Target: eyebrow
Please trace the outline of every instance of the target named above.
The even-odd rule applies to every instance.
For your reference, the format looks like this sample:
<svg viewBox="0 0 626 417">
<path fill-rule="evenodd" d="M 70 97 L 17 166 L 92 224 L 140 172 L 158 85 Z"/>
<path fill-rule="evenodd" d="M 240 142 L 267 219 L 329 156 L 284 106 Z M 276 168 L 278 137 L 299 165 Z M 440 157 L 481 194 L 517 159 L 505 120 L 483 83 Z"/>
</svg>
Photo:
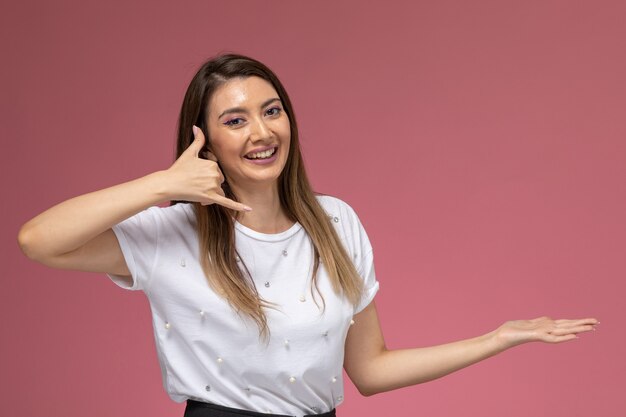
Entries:
<svg viewBox="0 0 626 417">
<path fill-rule="evenodd" d="M 247 113 L 246 109 L 241 107 L 237 107 L 235 108 L 231 108 L 226 110 L 219 115 L 218 118 L 219 119 L 226 114 L 233 113 Z M 280 101 L 280 99 L 278 98 L 273 98 L 266 100 L 260 107 L 262 108 L 266 106 L 275 101 Z"/>
</svg>

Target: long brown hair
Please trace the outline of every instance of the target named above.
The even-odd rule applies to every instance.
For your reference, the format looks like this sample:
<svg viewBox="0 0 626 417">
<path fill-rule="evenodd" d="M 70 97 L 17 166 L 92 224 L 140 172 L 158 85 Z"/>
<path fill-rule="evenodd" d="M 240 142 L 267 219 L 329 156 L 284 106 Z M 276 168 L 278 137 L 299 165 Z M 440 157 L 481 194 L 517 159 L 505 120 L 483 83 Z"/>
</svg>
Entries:
<svg viewBox="0 0 626 417">
<path fill-rule="evenodd" d="M 214 92 L 228 80 L 239 77 L 257 76 L 271 83 L 278 94 L 290 122 L 291 137 L 288 157 L 285 166 L 278 179 L 278 191 L 281 204 L 290 220 L 299 222 L 311 239 L 314 249 L 314 261 L 312 279 L 325 307 L 325 303 L 317 285 L 317 274 L 321 258 L 336 294 L 344 295 L 354 306 L 360 301 L 363 293 L 363 283 L 326 213 L 317 200 L 308 180 L 300 148 L 296 119 L 288 94 L 277 77 L 267 66 L 252 58 L 236 54 L 221 54 L 204 63 L 193 78 L 186 92 L 179 117 L 176 156 L 177 159 L 193 140 L 192 125 L 201 128 L 207 141 L 206 146 L 210 146 L 210 137 L 207 125 L 207 107 Z M 197 222 L 197 231 L 200 244 L 201 264 L 209 284 L 217 293 L 224 297 L 238 314 L 243 313 L 252 318 L 259 328 L 261 338 L 269 340 L 269 329 L 263 308 L 274 308 L 274 304 L 260 297 L 243 259 L 239 259 L 245 269 L 245 273 L 238 267 L 233 216 L 237 216 L 237 212 L 217 204 L 203 206 L 199 203 L 193 203 Z M 226 180 L 222 185 L 226 197 L 238 201 Z M 311 293 L 314 299 L 312 286 Z"/>
</svg>

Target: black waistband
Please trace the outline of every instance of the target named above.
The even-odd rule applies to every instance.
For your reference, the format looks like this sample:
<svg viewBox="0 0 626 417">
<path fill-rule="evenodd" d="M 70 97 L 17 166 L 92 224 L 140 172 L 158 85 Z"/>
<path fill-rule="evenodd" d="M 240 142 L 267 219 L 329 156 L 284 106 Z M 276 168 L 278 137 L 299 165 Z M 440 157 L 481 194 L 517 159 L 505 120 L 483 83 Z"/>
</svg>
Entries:
<svg viewBox="0 0 626 417">
<path fill-rule="evenodd" d="M 189 399 L 187 402 L 184 417 L 230 417 L 243 416 L 266 417 L 293 417 L 293 416 L 277 414 L 271 414 L 252 411 L 233 408 L 220 405 L 201 402 Z M 320 414 L 308 414 L 304 416 L 327 417 L 335 417 L 336 415 L 335 409 L 330 410 L 332 411 Z"/>
</svg>

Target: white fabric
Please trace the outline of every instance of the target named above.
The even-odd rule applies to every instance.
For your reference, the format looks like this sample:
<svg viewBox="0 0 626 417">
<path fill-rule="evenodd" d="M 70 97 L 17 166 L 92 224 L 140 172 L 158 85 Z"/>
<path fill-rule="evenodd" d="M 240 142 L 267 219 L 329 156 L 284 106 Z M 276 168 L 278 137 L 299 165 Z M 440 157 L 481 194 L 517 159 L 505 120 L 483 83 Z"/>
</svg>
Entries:
<svg viewBox="0 0 626 417">
<path fill-rule="evenodd" d="M 268 346 L 259 342 L 257 325 L 248 317 L 237 315 L 226 302 L 210 289 L 199 263 L 199 248 L 192 205 L 181 203 L 167 207 L 150 207 L 113 227 L 133 279 L 132 286 L 128 287 L 122 277 L 110 274 L 110 278 L 123 289 L 144 291 L 151 306 L 155 341 L 165 389 L 172 400 L 182 402 L 191 399 L 260 412 L 300 416 L 327 412 L 344 401 L 342 372 L 345 339 L 353 316 L 369 304 L 380 287 L 375 275 L 372 248 L 366 232 L 353 209 L 340 199 L 331 196 L 317 195 L 318 200 L 329 216 L 365 284 L 363 301 L 355 308 L 346 300 L 335 295 L 322 263 L 318 272 L 318 285 L 327 306 L 324 315 L 313 300 L 310 289 L 313 253 L 310 239 L 299 223 L 279 234 L 262 234 L 236 222 L 236 248 L 249 269 L 261 298 L 279 304 L 281 311 L 266 310 L 271 336 Z M 313 290 L 317 304 L 323 305 L 318 293 Z"/>
</svg>

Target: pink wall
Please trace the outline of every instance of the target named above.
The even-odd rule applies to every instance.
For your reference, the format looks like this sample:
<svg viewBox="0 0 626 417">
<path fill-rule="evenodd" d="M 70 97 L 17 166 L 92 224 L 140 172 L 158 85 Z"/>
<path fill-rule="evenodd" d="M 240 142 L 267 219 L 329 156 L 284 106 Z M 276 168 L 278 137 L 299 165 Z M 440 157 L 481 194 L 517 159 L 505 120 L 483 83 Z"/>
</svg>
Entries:
<svg viewBox="0 0 626 417">
<path fill-rule="evenodd" d="M 387 344 L 392 349 L 437 344 L 488 332 L 506 320 L 546 315 L 571 318 L 596 315 L 602 323 L 596 332 L 562 345 L 528 344 L 434 382 L 363 399 L 348 382 L 346 401 L 339 409 L 339 416 L 616 416 L 626 409 L 624 306 L 626 262 L 626 81 L 626 31 L 623 2 L 536 1 L 326 2 L 241 1 L 155 2 L 51 2 L 39 1 L 2 6 L 1 124 L 3 209 L 1 243 L 4 269 L 0 294 L 2 414 L 19 416 L 182 416 L 183 405 L 171 402 L 162 389 L 145 296 L 120 290 L 103 275 L 49 269 L 26 260 L 17 247 L 16 236 L 20 224 L 59 201 L 168 167 L 173 155 L 174 126 L 185 87 L 201 61 L 223 50 L 256 56 L 277 71 L 290 93 L 298 115 L 307 165 L 316 189 L 342 198 L 356 208 L 372 239 L 381 289 L 377 301 Z"/>
</svg>

